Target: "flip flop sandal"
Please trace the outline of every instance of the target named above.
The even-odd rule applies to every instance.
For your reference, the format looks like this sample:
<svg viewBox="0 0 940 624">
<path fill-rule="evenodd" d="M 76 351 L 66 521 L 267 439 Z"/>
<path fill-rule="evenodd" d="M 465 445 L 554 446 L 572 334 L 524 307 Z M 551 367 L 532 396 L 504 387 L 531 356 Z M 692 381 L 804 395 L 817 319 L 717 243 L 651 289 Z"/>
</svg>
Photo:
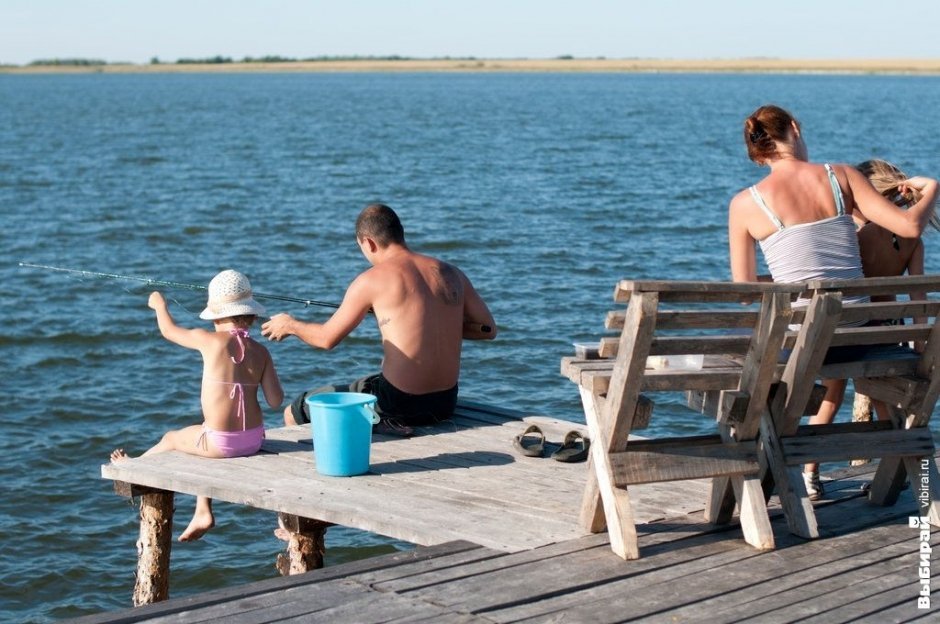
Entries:
<svg viewBox="0 0 940 624">
<path fill-rule="evenodd" d="M 530 425 L 520 434 L 513 437 L 513 446 L 521 455 L 529 457 L 541 457 L 543 453 L 545 438 L 544 434 L 538 426 L 534 425 Z"/>
<path fill-rule="evenodd" d="M 574 463 L 583 461 L 587 458 L 590 446 L 590 440 L 580 432 L 576 431 L 569 431 L 565 437 L 562 446 L 550 456 L 557 461 L 568 463 Z"/>
</svg>

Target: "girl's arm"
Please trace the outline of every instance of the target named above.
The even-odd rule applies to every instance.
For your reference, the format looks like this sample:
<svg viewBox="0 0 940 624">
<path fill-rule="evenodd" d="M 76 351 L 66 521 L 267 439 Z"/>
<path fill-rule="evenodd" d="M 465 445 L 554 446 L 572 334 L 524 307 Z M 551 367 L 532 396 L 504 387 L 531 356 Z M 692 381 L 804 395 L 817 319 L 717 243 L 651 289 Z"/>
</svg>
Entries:
<svg viewBox="0 0 940 624">
<path fill-rule="evenodd" d="M 901 185 L 919 191 L 922 195 L 921 199 L 907 210 L 901 209 L 879 193 L 871 184 L 865 176 L 853 167 L 841 164 L 840 169 L 846 176 L 857 208 L 865 218 L 904 238 L 916 238 L 920 236 L 934 210 L 934 204 L 938 195 L 938 184 L 936 180 L 924 177 L 911 178 Z"/>
<path fill-rule="evenodd" d="M 169 312 L 164 296 L 159 292 L 155 291 L 149 296 L 148 306 L 156 312 L 157 323 L 161 333 L 167 340 L 184 347 L 196 350 L 200 350 L 206 343 L 211 333 L 201 329 L 186 329 L 177 325 Z"/>
<path fill-rule="evenodd" d="M 269 352 L 265 349 L 265 364 L 260 383 L 266 400 L 269 406 L 276 409 L 283 403 L 284 394 L 274 364 Z"/>
</svg>

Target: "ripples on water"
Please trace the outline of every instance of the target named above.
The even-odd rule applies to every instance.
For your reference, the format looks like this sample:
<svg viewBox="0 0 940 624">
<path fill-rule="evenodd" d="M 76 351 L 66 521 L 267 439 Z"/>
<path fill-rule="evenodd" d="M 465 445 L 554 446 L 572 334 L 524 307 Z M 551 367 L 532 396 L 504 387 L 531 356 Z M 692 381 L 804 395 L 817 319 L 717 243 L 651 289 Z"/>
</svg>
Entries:
<svg viewBox="0 0 940 624">
<path fill-rule="evenodd" d="M 940 174 L 938 101 L 940 79 L 933 77 L 602 75 L 276 75 L 0 76 L 0 202 L 4 223 L 0 289 L 7 318 L 0 330 L 0 355 L 5 363 L 0 472 L 5 490 L 0 516 L 0 619 L 43 621 L 129 605 L 135 561 L 136 509 L 114 495 L 98 471 L 111 448 L 121 445 L 136 455 L 155 443 L 164 430 L 198 422 L 199 358 L 159 338 L 145 289 L 132 283 L 81 280 L 16 267 L 24 261 L 203 284 L 224 267 L 245 271 L 258 291 L 339 302 L 347 283 L 366 266 L 353 241 L 353 222 L 363 204 L 380 199 L 401 213 L 411 245 L 460 265 L 489 302 L 501 330 L 496 343 L 466 345 L 461 389 L 465 396 L 577 421 L 583 419 L 574 387 L 558 375 L 559 357 L 570 353 L 570 342 L 597 336 L 617 278 L 727 278 L 725 208 L 731 195 L 761 175 L 746 159 L 739 132 L 743 117 L 759 104 L 775 100 L 800 116 L 813 158 L 855 162 L 874 156 L 889 158 L 913 173 Z M 281 543 L 272 537 L 273 514 L 218 503 L 218 528 L 199 543 L 173 548 L 173 596 L 270 577 Z M 289 396 L 314 383 L 361 376 L 378 368 L 377 331 L 367 323 L 333 353 L 316 352 L 293 341 L 270 346 Z M 408 545 L 336 527 L 328 532 L 328 564 L 402 548 Z M 657 399 L 657 420 L 673 433 L 703 431 L 705 423 L 679 408 L 678 396 Z M 202 293 L 172 292 L 177 320 L 197 327 Z M 328 310 L 273 305 L 308 318 L 324 320 Z M 180 496 L 177 529 L 192 510 L 192 499 Z M 937 271 L 936 255 L 928 251 L 928 270 Z"/>
</svg>

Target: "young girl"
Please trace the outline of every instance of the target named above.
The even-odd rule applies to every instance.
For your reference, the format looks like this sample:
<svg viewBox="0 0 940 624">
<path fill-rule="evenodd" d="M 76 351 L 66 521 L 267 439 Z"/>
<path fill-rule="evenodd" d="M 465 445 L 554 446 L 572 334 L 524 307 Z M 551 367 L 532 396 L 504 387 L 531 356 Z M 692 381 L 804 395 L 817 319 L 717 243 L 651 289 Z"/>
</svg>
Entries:
<svg viewBox="0 0 940 624">
<path fill-rule="evenodd" d="M 151 293 L 148 304 L 155 311 L 159 329 L 165 338 L 183 347 L 200 351 L 204 364 L 201 393 L 204 423 L 167 432 L 159 443 L 143 454 L 147 455 L 174 450 L 210 458 L 226 458 L 252 455 L 260 449 L 264 436 L 263 417 L 257 394 L 259 385 L 270 408 L 278 408 L 283 400 L 283 392 L 271 357 L 266 348 L 249 337 L 248 329 L 264 309 L 253 297 L 249 281 L 242 273 L 227 269 L 215 276 L 208 286 L 208 305 L 199 318 L 215 321 L 214 332 L 198 329 L 187 329 L 177 325 L 168 311 L 165 299 L 159 291 Z M 215 524 L 210 498 L 199 496 L 194 515 L 179 541 L 190 541 L 198 539 Z M 111 460 L 117 462 L 129 458 L 121 448 L 111 453 Z"/>
</svg>

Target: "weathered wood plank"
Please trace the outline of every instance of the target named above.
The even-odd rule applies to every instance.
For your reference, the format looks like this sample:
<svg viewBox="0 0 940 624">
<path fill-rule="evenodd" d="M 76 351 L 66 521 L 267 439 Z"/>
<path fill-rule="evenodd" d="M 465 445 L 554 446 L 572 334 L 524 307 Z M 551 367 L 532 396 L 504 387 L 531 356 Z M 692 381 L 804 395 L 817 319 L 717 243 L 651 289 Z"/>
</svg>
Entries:
<svg viewBox="0 0 940 624">
<path fill-rule="evenodd" d="M 683 552 L 688 556 L 677 560 L 671 559 L 672 552 L 648 553 L 621 575 L 574 575 L 566 589 L 551 588 L 542 594 L 542 578 L 536 575 L 538 595 L 526 600 L 504 600 L 504 608 L 486 603 L 486 615 L 500 622 L 523 621 L 527 616 L 536 621 L 575 614 L 585 622 L 623 621 L 624 613 L 629 613 L 632 621 L 710 621 L 713 615 L 728 610 L 732 616 L 719 615 L 717 621 L 730 622 L 746 613 L 762 612 L 755 607 L 775 594 L 777 586 L 783 590 L 805 586 L 808 573 L 814 578 L 836 578 L 847 584 L 851 583 L 856 571 L 866 569 L 867 562 L 880 560 L 884 554 L 879 549 L 890 549 L 890 555 L 910 550 L 910 535 L 896 526 L 879 528 L 860 535 L 852 519 L 859 516 L 860 503 L 845 505 L 851 508 L 850 514 L 839 514 L 851 532 L 845 539 L 802 543 L 793 538 L 783 544 L 787 547 L 770 554 L 759 555 L 739 548 L 721 548 L 727 543 L 716 540 L 685 545 Z M 682 583 L 681 593 L 665 592 L 662 587 Z M 795 598 L 791 597 L 789 603 L 780 606 L 779 613 L 785 614 Z M 568 561 L 571 568 L 580 569 L 579 561 Z"/>
<path fill-rule="evenodd" d="M 627 613 L 637 621 L 692 621 L 731 622 L 762 613 L 770 620 L 791 614 L 794 604 L 825 604 L 824 612 L 859 603 L 879 615 L 879 621 L 894 621 L 898 611 L 890 597 L 905 597 L 893 580 L 895 572 L 883 564 L 911 554 L 915 537 L 905 525 L 913 501 L 908 493 L 904 507 L 870 510 L 858 495 L 818 507 L 819 516 L 841 536 L 808 543 L 783 535 L 781 549 L 767 556 L 740 547 L 725 535 L 708 536 L 709 527 L 681 518 L 658 525 L 639 525 L 644 544 L 644 559 L 626 564 L 607 551 L 607 536 L 597 535 L 506 555 L 466 544 L 448 545 L 346 564 L 284 579 L 275 579 L 136 609 L 78 620 L 84 624 L 138 621 L 249 621 L 265 613 L 280 621 L 324 621 L 337 617 L 365 622 L 387 621 L 382 610 L 362 590 L 383 598 L 393 596 L 432 605 L 438 610 L 432 616 L 420 609 L 405 613 L 391 609 L 402 621 L 421 617 L 445 621 L 470 615 L 492 621 L 545 621 L 555 617 L 595 622 L 622 621 Z M 858 475 L 872 474 L 872 466 L 839 470 L 835 475 L 850 482 Z M 363 605 L 357 616 L 335 609 L 341 605 Z M 878 576 L 885 576 L 889 592 L 876 592 Z M 682 593 L 666 592 L 662 588 L 682 582 Z M 421 552 L 438 552 L 437 557 L 423 558 Z M 940 532 L 931 541 L 937 548 Z M 839 592 L 857 585 L 858 591 Z"/>
<path fill-rule="evenodd" d="M 830 343 L 831 347 L 844 346 L 871 345 L 904 343 L 925 340 L 929 337 L 931 325 L 923 324 L 915 325 L 901 325 L 839 328 L 835 332 Z"/>
<path fill-rule="evenodd" d="M 350 478 L 320 477 L 304 463 L 277 456 L 266 457 L 264 462 L 250 462 L 251 458 L 238 458 L 230 460 L 209 460 L 173 453 L 172 462 L 161 461 L 170 457 L 168 453 L 129 460 L 102 468 L 127 470 L 126 464 L 134 464 L 133 471 L 136 479 L 145 483 L 164 482 L 170 490 L 269 509 L 371 531 L 415 543 L 428 545 L 465 537 L 483 545 L 491 545 L 504 550 L 526 548 L 567 534 L 570 538 L 579 534 L 573 523 L 548 517 L 536 527 L 531 521 L 531 515 L 519 512 L 516 505 L 507 508 L 505 503 L 467 493 L 455 494 L 429 483 L 422 489 L 416 489 L 413 483 L 390 480 L 376 473 Z M 242 479 L 233 484 L 231 476 L 235 466 Z M 507 523 L 520 525 L 513 529 L 506 529 Z M 576 505 L 572 504 L 572 514 L 576 513 Z M 499 512 L 503 515 L 502 521 L 497 521 Z"/>
<path fill-rule="evenodd" d="M 857 395 L 861 394 L 906 409 L 909 405 L 923 402 L 926 397 L 928 383 L 924 379 L 908 376 L 900 376 L 898 377 L 876 378 L 857 378 L 853 380 Z"/>
<path fill-rule="evenodd" d="M 750 399 L 743 393 L 737 390 L 727 391 L 708 392 L 702 391 L 686 391 L 686 405 L 690 409 L 715 418 L 719 422 L 723 422 L 727 424 L 731 424 L 742 421 L 746 413 L 746 402 Z M 816 414 L 825 395 L 825 387 L 819 384 L 815 384 L 804 412 L 804 416 Z M 727 413 L 720 413 L 721 403 L 723 394 L 731 396 L 731 405 Z M 770 390 L 770 396 L 768 400 L 772 401 L 779 384 L 774 384 Z"/>
<path fill-rule="evenodd" d="M 787 292 L 796 295 L 803 289 L 803 285 L 773 283 L 769 282 L 721 282 L 699 281 L 657 280 L 621 280 L 615 285 L 614 302 L 628 302 L 633 292 L 657 292 L 662 302 L 721 302 L 736 303 L 759 300 L 764 292 Z"/>
<path fill-rule="evenodd" d="M 738 329 L 753 328 L 757 321 L 758 312 L 751 310 L 659 310 L 657 317 L 657 329 L 662 330 L 695 329 L 723 329 L 727 328 Z M 614 310 L 608 312 L 605 321 L 605 328 L 609 330 L 622 330 L 625 317 L 625 310 Z"/>
<path fill-rule="evenodd" d="M 720 335 L 684 336 L 658 336 L 654 338 L 650 346 L 649 355 L 668 355 L 697 354 L 716 355 L 720 354 L 745 355 L 752 338 L 748 335 Z M 602 337 L 599 342 L 599 354 L 601 358 L 615 358 L 619 352 L 618 339 L 614 337 Z"/>
<path fill-rule="evenodd" d="M 839 379 L 850 379 L 870 377 L 903 376 L 917 375 L 917 357 L 898 357 L 878 360 L 858 360 L 828 364 L 824 364 L 820 367 L 818 377 L 824 379 L 828 378 Z"/>
<path fill-rule="evenodd" d="M 659 439 L 654 441 L 630 443 L 625 451 L 610 453 L 614 482 L 617 488 L 635 484 L 706 478 L 721 475 L 758 473 L 759 468 L 756 445 L 753 441 L 740 443 L 723 443 L 718 436 L 674 439 Z"/>
<path fill-rule="evenodd" d="M 244 585 L 224 588 L 140 607 L 90 615 L 72 620 L 76 624 L 120 624 L 143 621 L 153 622 L 183 620 L 197 610 L 210 615 L 224 615 L 233 610 L 228 606 L 241 599 L 250 599 L 284 601 L 284 592 L 296 588 L 313 593 L 325 592 L 330 593 L 331 588 L 330 581 L 358 574 L 394 568 L 403 565 L 420 565 L 431 571 L 436 566 L 447 567 L 503 554 L 468 542 L 458 541 L 430 547 L 418 547 L 410 551 L 397 552 L 367 559 L 359 560 L 304 574 L 287 577 L 274 577 Z M 321 584 L 322 590 L 318 589 L 316 584 Z M 335 595 L 334 600 L 341 598 Z"/>
<path fill-rule="evenodd" d="M 860 431 L 786 437 L 781 440 L 787 465 L 799 466 L 810 461 L 821 462 L 831 462 L 846 461 L 859 457 L 877 458 L 891 455 L 908 456 L 933 456 L 935 450 L 932 434 L 927 428 L 874 431 L 866 428 Z"/>
<path fill-rule="evenodd" d="M 846 280 L 811 280 L 806 283 L 807 288 L 811 290 L 817 290 L 840 291 L 844 296 L 861 295 L 907 295 L 911 290 L 925 292 L 935 292 L 940 291 L 940 275 L 926 275 L 916 276 L 904 275 L 906 276 L 875 277 Z"/>
</svg>

